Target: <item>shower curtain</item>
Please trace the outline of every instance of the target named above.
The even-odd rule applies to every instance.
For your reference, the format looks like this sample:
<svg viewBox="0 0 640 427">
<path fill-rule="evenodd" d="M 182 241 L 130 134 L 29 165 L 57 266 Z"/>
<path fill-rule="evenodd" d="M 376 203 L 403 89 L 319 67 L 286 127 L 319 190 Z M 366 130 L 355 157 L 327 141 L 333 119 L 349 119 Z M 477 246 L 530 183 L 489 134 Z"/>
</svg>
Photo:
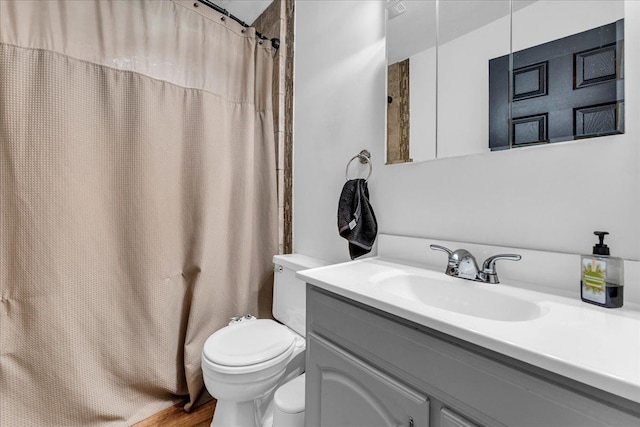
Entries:
<svg viewBox="0 0 640 427">
<path fill-rule="evenodd" d="M 60 426 L 129 425 L 188 396 L 191 406 L 204 391 L 199 359 L 204 340 L 233 316 L 250 313 L 269 317 L 273 275 L 271 258 L 277 250 L 276 171 L 271 93 L 273 48 L 257 39 L 255 32 L 194 1 L 160 0 L 7 1 L 0 1 L 0 426 Z"/>
</svg>

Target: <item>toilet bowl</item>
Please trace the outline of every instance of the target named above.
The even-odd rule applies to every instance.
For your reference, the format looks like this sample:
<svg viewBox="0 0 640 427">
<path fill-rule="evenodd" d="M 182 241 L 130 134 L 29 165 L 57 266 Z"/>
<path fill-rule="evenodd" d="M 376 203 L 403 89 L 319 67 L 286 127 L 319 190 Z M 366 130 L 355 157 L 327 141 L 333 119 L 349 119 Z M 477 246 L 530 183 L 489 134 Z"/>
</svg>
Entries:
<svg viewBox="0 0 640 427">
<path fill-rule="evenodd" d="M 283 325 L 268 319 L 259 319 L 228 326 L 216 332 L 208 338 L 203 349 L 202 366 L 205 385 L 210 394 L 218 399 L 213 421 L 211 425 L 215 427 L 261 427 L 266 419 L 272 415 L 267 405 L 260 405 L 259 401 L 269 397 L 285 378 L 303 373 L 302 358 L 295 358 L 304 351 L 305 343 L 304 338 L 294 333 Z M 298 363 L 292 364 L 295 359 Z"/>
<path fill-rule="evenodd" d="M 326 265 L 323 261 L 296 254 L 274 256 L 275 269 L 273 315 L 280 323 L 270 319 L 257 319 L 235 322 L 217 331 L 207 339 L 202 351 L 202 369 L 206 389 L 217 401 L 211 427 L 302 427 L 304 423 L 304 377 L 299 378 L 304 371 L 306 300 L 305 283 L 295 277 L 295 271 Z"/>
</svg>

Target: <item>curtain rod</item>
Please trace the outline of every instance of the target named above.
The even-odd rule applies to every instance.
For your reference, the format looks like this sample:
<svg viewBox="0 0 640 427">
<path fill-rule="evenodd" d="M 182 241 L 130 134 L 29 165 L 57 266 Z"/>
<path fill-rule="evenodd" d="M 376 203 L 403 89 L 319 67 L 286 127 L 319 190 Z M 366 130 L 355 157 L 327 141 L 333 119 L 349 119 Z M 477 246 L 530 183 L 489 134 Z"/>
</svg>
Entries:
<svg viewBox="0 0 640 427">
<path fill-rule="evenodd" d="M 197 0 L 197 2 L 201 3 L 232 19 L 237 22 L 241 25 L 246 28 L 250 27 L 250 25 L 246 23 L 239 18 L 231 14 L 225 9 L 217 5 L 209 0 Z M 280 43 L 280 39 L 276 38 L 272 38 L 270 39 L 261 33 L 257 31 L 256 32 L 257 37 L 262 40 L 270 40 L 271 44 L 274 49 L 279 49 Z"/>
</svg>

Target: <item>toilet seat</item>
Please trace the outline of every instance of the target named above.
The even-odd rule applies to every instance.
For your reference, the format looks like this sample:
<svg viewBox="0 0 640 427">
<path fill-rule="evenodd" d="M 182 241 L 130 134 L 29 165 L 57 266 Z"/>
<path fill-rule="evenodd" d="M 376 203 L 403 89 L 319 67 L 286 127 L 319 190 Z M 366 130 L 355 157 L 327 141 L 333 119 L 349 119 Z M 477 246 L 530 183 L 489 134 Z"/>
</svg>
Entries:
<svg viewBox="0 0 640 427">
<path fill-rule="evenodd" d="M 206 364 L 211 369 L 219 373 L 226 374 L 248 374 L 261 371 L 265 371 L 270 368 L 277 365 L 282 364 L 286 365 L 287 360 L 288 361 L 296 346 L 297 345 L 293 344 L 288 349 L 280 355 L 276 357 L 260 363 L 243 366 L 231 366 L 223 365 L 213 362 L 203 355 L 202 362 Z"/>
<path fill-rule="evenodd" d="M 252 321 L 243 322 L 222 328 L 210 336 L 205 343 L 203 350 L 203 360 L 218 372 L 239 374 L 254 372 L 268 368 L 288 359 L 296 346 L 296 336 L 287 327 L 269 319 L 261 319 Z"/>
</svg>

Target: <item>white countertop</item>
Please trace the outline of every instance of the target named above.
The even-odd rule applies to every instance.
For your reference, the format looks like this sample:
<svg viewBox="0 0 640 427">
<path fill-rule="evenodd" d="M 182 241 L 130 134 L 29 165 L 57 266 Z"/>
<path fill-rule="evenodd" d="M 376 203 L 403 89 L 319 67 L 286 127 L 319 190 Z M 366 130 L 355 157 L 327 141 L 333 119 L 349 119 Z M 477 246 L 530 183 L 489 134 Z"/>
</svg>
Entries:
<svg viewBox="0 0 640 427">
<path fill-rule="evenodd" d="M 376 257 L 297 272 L 297 277 L 313 285 L 430 328 L 622 397 L 640 403 L 640 311 L 635 307 L 626 306 L 618 309 L 608 309 L 584 303 L 580 300 L 526 289 L 526 284 L 512 282 L 493 285 L 451 278 L 440 272 L 446 280 L 461 281 L 469 286 L 486 287 L 489 291 L 521 298 L 538 304 L 543 314 L 536 319 L 520 321 L 502 321 L 475 317 L 425 305 L 381 290 L 373 284 L 380 275 L 399 273 L 432 276 L 432 271 Z"/>
</svg>

